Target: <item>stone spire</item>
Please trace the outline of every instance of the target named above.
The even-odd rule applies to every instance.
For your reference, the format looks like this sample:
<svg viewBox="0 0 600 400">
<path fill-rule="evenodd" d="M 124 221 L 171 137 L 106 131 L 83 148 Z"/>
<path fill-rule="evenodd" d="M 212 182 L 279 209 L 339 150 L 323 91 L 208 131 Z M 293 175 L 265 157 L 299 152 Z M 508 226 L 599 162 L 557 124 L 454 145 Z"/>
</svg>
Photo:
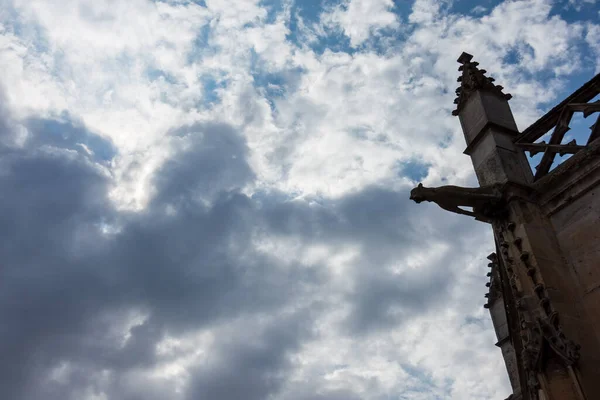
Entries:
<svg viewBox="0 0 600 400">
<path fill-rule="evenodd" d="M 473 93 L 478 90 L 483 90 L 500 95 L 503 99 L 508 100 L 513 97 L 509 94 L 502 93 L 503 88 L 502 86 L 493 84 L 494 78 L 484 76 L 487 71 L 478 69 L 479 62 L 471 62 L 473 56 L 465 52 L 464 51 L 457 60 L 461 65 L 458 70 L 462 71 L 462 75 L 456 80 L 462 84 L 456 90 L 457 97 L 453 102 L 458 106 L 452 113 L 452 115 L 457 116 L 466 102 Z"/>
<path fill-rule="evenodd" d="M 513 394 L 506 400 L 583 400 L 600 399 L 600 287 L 598 225 L 600 210 L 600 122 L 596 123 L 587 145 L 562 144 L 572 114 L 579 111 L 585 116 L 600 111 L 600 103 L 590 103 L 600 92 L 600 74 L 554 108 L 531 127 L 520 134 L 507 101 L 511 96 L 502 92 L 502 87 L 495 85 L 469 54 L 463 53 L 458 60 L 462 74 L 456 100 L 457 108 L 453 114 L 458 116 L 467 144 L 465 151 L 471 158 L 480 186 L 476 188 L 462 188 L 454 186 L 427 188 L 420 185 L 411 191 L 411 199 L 417 202 L 430 201 L 451 212 L 473 216 L 492 225 L 497 251 L 489 256 L 491 269 L 487 304 L 510 378 Z M 523 148 L 530 152 L 544 152 L 540 171 L 544 172 L 536 183 Z M 554 154 L 577 152 L 575 156 L 550 172 Z M 556 127 L 548 144 L 536 142 L 553 127 Z"/>
<path fill-rule="evenodd" d="M 458 68 L 462 75 L 457 79 L 462 85 L 456 90 L 457 96 L 455 103 L 457 107 L 452 114 L 458 116 L 465 136 L 467 147 L 464 152 L 471 157 L 480 185 L 485 186 L 509 182 L 523 184 L 527 184 L 533 181 L 533 175 L 524 151 L 514 145 L 513 140 L 520 135 L 508 102 L 512 95 L 503 93 L 502 87 L 493 83 L 495 79 L 485 76 L 485 70 L 478 68 L 479 63 L 472 61 L 472 55 L 463 52 L 457 61 L 462 65 Z"/>
</svg>

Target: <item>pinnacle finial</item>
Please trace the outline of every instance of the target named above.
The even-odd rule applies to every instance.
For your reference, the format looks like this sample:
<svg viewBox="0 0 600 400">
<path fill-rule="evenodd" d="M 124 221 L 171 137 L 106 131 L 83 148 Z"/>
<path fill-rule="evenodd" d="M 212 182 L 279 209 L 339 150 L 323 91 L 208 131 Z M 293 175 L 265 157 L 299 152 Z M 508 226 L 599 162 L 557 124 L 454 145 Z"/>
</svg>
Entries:
<svg viewBox="0 0 600 400">
<path fill-rule="evenodd" d="M 453 101 L 458 106 L 451 114 L 458 115 L 460 111 L 472 93 L 478 90 L 486 90 L 496 94 L 508 101 L 513 96 L 502 92 L 503 87 L 499 85 L 493 85 L 494 79 L 490 77 L 485 76 L 486 70 L 478 68 L 479 63 L 472 61 L 473 57 L 470 53 L 463 52 L 456 61 L 462 65 L 457 69 L 463 73 L 457 80 L 462 85 L 456 90 L 457 98 Z"/>
<path fill-rule="evenodd" d="M 460 64 L 465 64 L 471 61 L 473 57 L 471 54 L 464 52 L 462 52 L 462 53 L 458 59 L 457 58 L 457 62 L 462 63 Z"/>
</svg>

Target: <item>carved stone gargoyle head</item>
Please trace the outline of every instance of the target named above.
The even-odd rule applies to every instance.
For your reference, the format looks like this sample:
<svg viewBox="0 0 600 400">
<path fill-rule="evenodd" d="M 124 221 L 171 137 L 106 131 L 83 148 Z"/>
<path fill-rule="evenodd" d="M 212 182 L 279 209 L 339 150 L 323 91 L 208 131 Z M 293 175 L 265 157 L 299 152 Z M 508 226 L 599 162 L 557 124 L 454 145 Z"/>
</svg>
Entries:
<svg viewBox="0 0 600 400">
<path fill-rule="evenodd" d="M 422 184 L 423 183 L 419 183 L 417 187 L 413 188 L 410 193 L 410 200 L 412 200 L 416 202 L 416 203 L 420 203 L 425 200 L 424 188 Z"/>
<path fill-rule="evenodd" d="M 425 201 L 435 203 L 441 208 L 454 213 L 471 216 L 481 221 L 488 222 L 494 218 L 498 218 L 505 214 L 502 184 L 495 184 L 481 187 L 471 188 L 467 188 L 449 185 L 431 188 L 424 187 L 421 183 L 410 192 L 410 199 L 418 203 Z M 473 210 L 468 210 L 464 208 L 470 208 Z"/>
</svg>

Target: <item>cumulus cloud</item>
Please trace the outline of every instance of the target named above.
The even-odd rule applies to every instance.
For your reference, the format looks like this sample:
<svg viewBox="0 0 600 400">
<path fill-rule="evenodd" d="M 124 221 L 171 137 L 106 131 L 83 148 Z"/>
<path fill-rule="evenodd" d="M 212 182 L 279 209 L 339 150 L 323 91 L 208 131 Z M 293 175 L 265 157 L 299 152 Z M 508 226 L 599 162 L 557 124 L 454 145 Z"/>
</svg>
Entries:
<svg viewBox="0 0 600 400">
<path fill-rule="evenodd" d="M 362 44 L 372 36 L 378 34 L 380 30 L 387 28 L 392 29 L 399 28 L 398 19 L 396 14 L 391 11 L 394 6 L 393 0 L 379 0 L 375 1 L 355 0 L 350 0 L 337 5 L 328 13 L 322 16 L 322 20 L 334 27 L 338 26 L 350 40 L 351 46 L 356 47 Z"/>
<path fill-rule="evenodd" d="M 253 399 L 312 400 L 408 398 L 488 399 L 506 397 L 509 387 L 489 319 L 483 308 L 486 256 L 493 247 L 488 227 L 447 213 L 432 205 L 408 203 L 408 191 L 418 179 L 430 184 L 476 184 L 457 121 L 450 116 L 458 53 L 470 50 L 516 98 L 512 105 L 521 128 L 584 76 L 597 70 L 596 24 L 565 19 L 546 1 L 491 4 L 484 15 L 471 15 L 441 2 L 347 1 L 308 5 L 290 1 L 86 1 L 51 2 L 11 0 L 0 6 L 0 238 L 0 355 L 0 393 L 10 399 Z"/>
</svg>

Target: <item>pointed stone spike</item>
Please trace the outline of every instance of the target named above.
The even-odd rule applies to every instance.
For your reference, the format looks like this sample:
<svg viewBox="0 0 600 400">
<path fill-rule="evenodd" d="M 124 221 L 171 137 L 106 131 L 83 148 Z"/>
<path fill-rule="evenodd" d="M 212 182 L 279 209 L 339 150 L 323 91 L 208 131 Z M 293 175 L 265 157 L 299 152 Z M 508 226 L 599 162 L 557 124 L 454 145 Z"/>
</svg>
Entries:
<svg viewBox="0 0 600 400">
<path fill-rule="evenodd" d="M 544 285 L 540 283 L 541 284 L 537 284 L 534 288 L 534 290 L 538 296 L 539 298 L 543 297 L 544 293 Z"/>
<path fill-rule="evenodd" d="M 524 307 L 523 301 L 521 300 L 517 300 L 516 303 L 517 308 L 519 309 L 523 309 Z"/>
<path fill-rule="evenodd" d="M 555 311 L 554 310 L 550 316 L 549 315 L 550 323 L 556 328 L 558 328 L 559 324 L 559 317 L 557 312 Z"/>
<path fill-rule="evenodd" d="M 451 114 L 455 116 L 458 115 L 467 102 L 472 93 L 482 90 L 491 92 L 505 99 L 510 99 L 512 96 L 502 93 L 502 86 L 493 86 L 494 79 L 485 75 L 487 71 L 483 69 L 478 69 L 479 62 L 472 61 L 473 56 L 463 52 L 457 61 L 462 64 L 459 68 L 459 71 L 462 71 L 462 76 L 457 79 L 458 82 L 461 82 L 463 89 L 460 93 L 457 92 L 458 98 L 456 111 Z"/>
<path fill-rule="evenodd" d="M 462 64 L 465 64 L 471 61 L 473 57 L 471 54 L 464 52 L 462 52 L 462 53 L 456 61 Z"/>
</svg>

